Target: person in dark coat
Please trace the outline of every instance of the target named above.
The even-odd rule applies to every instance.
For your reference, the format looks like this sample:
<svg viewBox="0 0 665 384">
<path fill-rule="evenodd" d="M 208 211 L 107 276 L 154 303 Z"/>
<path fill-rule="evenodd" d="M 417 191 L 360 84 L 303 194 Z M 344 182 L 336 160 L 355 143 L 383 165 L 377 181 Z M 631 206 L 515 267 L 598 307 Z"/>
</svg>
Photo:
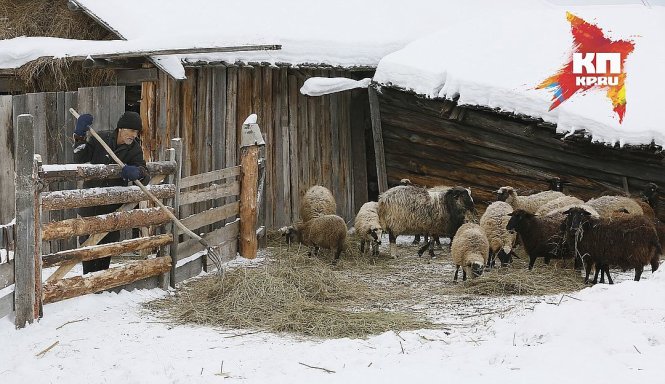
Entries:
<svg viewBox="0 0 665 384">
<path fill-rule="evenodd" d="M 107 187 L 116 186 L 127 186 L 129 182 L 149 177 L 140 142 L 138 136 L 141 132 L 142 126 L 140 115 L 135 112 L 127 111 L 120 117 L 114 130 L 101 131 L 97 133 L 125 165 L 121 171 L 119 179 L 86 180 L 83 184 L 83 188 Z M 74 135 L 74 158 L 77 163 L 106 164 L 115 164 L 115 162 L 98 141 L 93 137 L 85 138 L 93 121 L 93 116 L 89 114 L 82 114 L 77 120 Z M 106 214 L 116 211 L 121 204 L 108 205 L 80 208 L 78 212 L 80 216 L 85 217 Z M 84 274 L 109 268 L 111 256 L 82 262 Z M 107 234 L 99 243 L 103 244 L 117 242 L 121 236 L 118 230 Z M 88 236 L 82 236 L 79 241 L 83 243 Z"/>
</svg>

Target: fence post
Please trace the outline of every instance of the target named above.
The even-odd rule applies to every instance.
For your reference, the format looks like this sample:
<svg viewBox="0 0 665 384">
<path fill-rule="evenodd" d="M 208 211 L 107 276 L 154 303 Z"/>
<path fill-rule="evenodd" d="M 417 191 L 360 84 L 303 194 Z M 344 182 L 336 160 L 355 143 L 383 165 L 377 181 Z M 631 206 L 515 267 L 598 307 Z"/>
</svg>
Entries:
<svg viewBox="0 0 665 384">
<path fill-rule="evenodd" d="M 169 152 L 169 160 L 174 160 L 176 163 L 175 174 L 169 177 L 168 182 L 175 185 L 175 194 L 173 200 L 174 215 L 180 220 L 179 206 L 180 200 L 180 185 L 181 175 L 182 153 L 182 142 L 180 138 L 175 138 L 171 140 L 171 148 L 174 150 Z M 178 255 L 179 227 L 171 222 L 171 229 L 173 237 L 173 241 L 170 247 L 171 264 L 170 279 L 170 285 L 175 288 L 176 284 L 176 267 L 178 259 Z M 204 259 L 204 269 L 206 264 Z"/>
<path fill-rule="evenodd" d="M 258 245 L 256 230 L 257 222 L 257 189 L 260 146 L 265 145 L 258 124 L 256 124 L 256 115 L 251 115 L 243 124 L 241 132 L 241 153 L 240 157 L 241 167 L 240 216 L 240 255 L 251 260 L 256 257 Z"/>
<path fill-rule="evenodd" d="M 25 327 L 26 323 L 32 323 L 39 313 L 34 310 L 38 302 L 35 297 L 36 289 L 35 247 L 37 243 L 35 235 L 38 228 L 34 228 L 38 219 L 35 214 L 35 194 L 37 190 L 37 178 L 34 151 L 33 116 L 28 114 L 22 114 L 17 117 L 15 163 L 16 178 L 15 187 L 16 236 L 15 259 L 15 327 L 20 328 Z"/>
<path fill-rule="evenodd" d="M 42 255 L 45 244 L 42 241 L 42 232 L 41 228 L 42 218 L 41 206 L 42 204 L 41 193 L 43 189 L 42 184 L 39 180 L 39 172 L 42 168 L 42 159 L 40 154 L 34 154 L 33 163 L 33 177 L 35 188 L 33 192 L 34 226 L 35 238 L 34 253 L 35 283 L 34 287 L 35 291 L 35 303 L 34 308 L 35 318 L 39 318 L 43 317 L 43 298 L 42 289 L 43 285 L 42 278 Z"/>
</svg>

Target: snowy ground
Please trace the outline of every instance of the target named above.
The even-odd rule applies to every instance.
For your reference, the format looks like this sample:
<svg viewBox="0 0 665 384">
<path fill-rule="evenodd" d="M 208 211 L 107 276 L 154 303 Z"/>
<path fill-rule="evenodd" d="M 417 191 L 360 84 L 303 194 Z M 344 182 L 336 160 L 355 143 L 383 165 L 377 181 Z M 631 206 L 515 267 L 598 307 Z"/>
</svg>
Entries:
<svg viewBox="0 0 665 384">
<path fill-rule="evenodd" d="M 488 316 L 486 320 L 468 323 L 465 312 L 441 314 L 461 324 L 441 330 L 423 330 L 397 333 L 389 332 L 365 339 L 314 340 L 291 336 L 170 324 L 141 309 L 141 303 L 167 294 L 157 289 L 91 295 L 46 305 L 44 319 L 22 330 L 15 330 L 11 315 L 0 320 L 0 339 L 4 341 L 0 370 L 1 383 L 38 382 L 61 383 L 144 383 L 148 382 L 193 383 L 237 382 L 242 383 L 300 383 L 431 382 L 436 379 L 459 380 L 469 383 L 537 382 L 541 383 L 582 382 L 664 382 L 661 364 L 665 356 L 665 273 L 662 269 L 653 274 L 645 272 L 642 282 L 629 281 L 631 273 L 621 274 L 614 286 L 598 285 L 567 296 L 555 298 L 531 298 L 532 303 L 517 306 L 509 312 Z"/>
</svg>

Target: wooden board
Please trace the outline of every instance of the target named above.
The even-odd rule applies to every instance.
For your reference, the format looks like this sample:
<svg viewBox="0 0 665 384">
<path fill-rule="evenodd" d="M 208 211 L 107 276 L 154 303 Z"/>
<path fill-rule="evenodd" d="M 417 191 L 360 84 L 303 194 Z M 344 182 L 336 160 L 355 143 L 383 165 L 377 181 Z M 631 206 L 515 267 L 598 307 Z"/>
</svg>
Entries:
<svg viewBox="0 0 665 384">
<path fill-rule="evenodd" d="M 15 216 L 15 204 L 14 191 L 15 187 L 14 174 L 14 125 L 12 121 L 12 106 L 13 97 L 10 95 L 0 95 L 0 164 L 4 164 L 0 169 L 0 224 L 5 224 L 10 222 Z"/>
</svg>

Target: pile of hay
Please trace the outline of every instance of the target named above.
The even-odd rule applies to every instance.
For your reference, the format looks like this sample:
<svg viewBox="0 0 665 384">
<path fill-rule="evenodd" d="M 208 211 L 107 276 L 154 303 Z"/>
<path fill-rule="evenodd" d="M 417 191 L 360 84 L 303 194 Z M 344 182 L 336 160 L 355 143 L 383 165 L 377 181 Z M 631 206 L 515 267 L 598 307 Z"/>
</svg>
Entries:
<svg viewBox="0 0 665 384">
<path fill-rule="evenodd" d="M 185 285 L 176 296 L 158 300 L 147 304 L 148 308 L 180 323 L 192 323 L 210 326 L 266 330 L 276 332 L 289 332 L 301 335 L 331 338 L 348 337 L 363 337 L 391 330 L 410 330 L 433 326 L 429 323 L 418 318 L 414 314 L 355 308 L 350 304 L 357 301 L 369 302 L 366 296 L 371 294 L 370 287 L 362 283 L 340 280 L 329 263 L 322 259 L 309 257 L 304 252 L 284 252 L 264 265 L 252 268 L 240 268 L 225 272 L 224 277 L 208 276 Z"/>
<path fill-rule="evenodd" d="M 496 268 L 478 278 L 464 282 L 457 287 L 460 293 L 487 296 L 524 295 L 552 295 L 573 292 L 586 288 L 580 273 L 569 267 L 560 266 L 561 262 L 552 261 L 550 265 L 541 264 L 542 261 L 536 263 L 533 270 L 529 271 L 527 267 L 528 262 L 523 258 L 514 261 L 510 267 L 504 268 Z M 572 265 L 572 260 L 567 263 Z"/>
<path fill-rule="evenodd" d="M 110 40 L 116 37 L 82 12 L 69 10 L 67 6 L 67 0 L 33 0 L 29 1 L 19 0 L 0 0 L 0 39 L 9 39 L 20 36 L 43 36 L 85 40 Z M 104 85 L 109 83 L 114 76 L 113 70 L 84 69 L 81 62 L 73 62 L 67 59 L 59 59 L 43 58 L 29 63 L 18 69 L 17 74 L 19 84 L 12 82 L 18 93 L 75 90 L 79 87 Z"/>
</svg>

